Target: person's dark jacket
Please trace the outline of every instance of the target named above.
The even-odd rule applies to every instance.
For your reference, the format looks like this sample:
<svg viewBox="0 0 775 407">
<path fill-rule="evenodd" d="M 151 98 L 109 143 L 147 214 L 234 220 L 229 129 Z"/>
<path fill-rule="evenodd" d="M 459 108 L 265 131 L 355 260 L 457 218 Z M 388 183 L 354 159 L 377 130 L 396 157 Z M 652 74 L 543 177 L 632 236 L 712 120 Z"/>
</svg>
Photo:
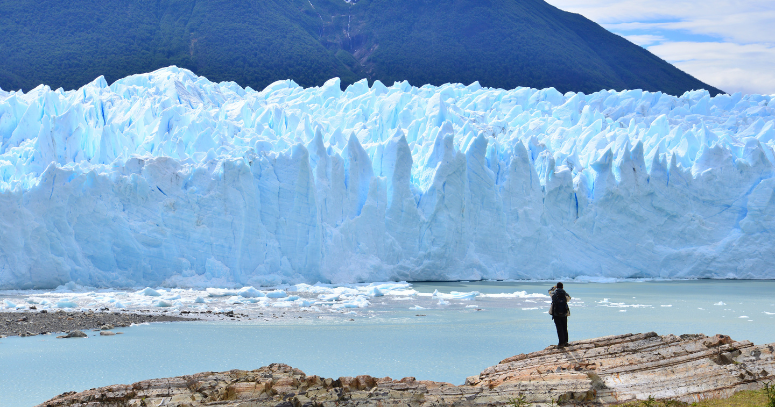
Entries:
<svg viewBox="0 0 775 407">
<path fill-rule="evenodd" d="M 549 290 L 552 299 L 552 303 L 549 312 L 553 316 L 570 316 L 570 310 L 568 310 L 567 314 L 563 315 L 559 313 L 555 313 L 554 307 L 554 303 L 555 295 L 564 295 L 566 300 L 566 304 L 570 302 L 571 298 L 564 290 L 565 289 L 559 288 L 554 287 Z"/>
</svg>

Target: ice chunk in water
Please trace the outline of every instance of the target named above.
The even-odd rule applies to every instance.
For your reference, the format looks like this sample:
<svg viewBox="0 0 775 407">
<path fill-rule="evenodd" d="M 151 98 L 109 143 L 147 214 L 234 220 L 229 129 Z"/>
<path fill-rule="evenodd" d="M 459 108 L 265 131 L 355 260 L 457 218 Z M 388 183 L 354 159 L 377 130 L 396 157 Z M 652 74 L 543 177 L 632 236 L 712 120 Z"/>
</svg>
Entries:
<svg viewBox="0 0 775 407">
<path fill-rule="evenodd" d="M 237 294 L 242 297 L 249 298 L 263 297 L 266 295 L 265 294 L 257 290 L 253 287 L 252 286 L 250 287 L 245 287 L 239 290 Z"/>
<path fill-rule="evenodd" d="M 146 296 L 149 296 L 158 297 L 162 295 L 157 291 L 149 287 L 146 287 L 146 288 L 138 292 L 138 294 Z"/>
<path fill-rule="evenodd" d="M 66 299 L 61 299 L 63 300 L 58 301 L 56 305 L 57 308 L 73 308 L 77 307 L 77 305 L 74 301 Z"/>
<path fill-rule="evenodd" d="M 283 290 L 274 290 L 266 293 L 266 297 L 274 299 L 283 298 L 287 296 L 287 293 Z"/>
</svg>

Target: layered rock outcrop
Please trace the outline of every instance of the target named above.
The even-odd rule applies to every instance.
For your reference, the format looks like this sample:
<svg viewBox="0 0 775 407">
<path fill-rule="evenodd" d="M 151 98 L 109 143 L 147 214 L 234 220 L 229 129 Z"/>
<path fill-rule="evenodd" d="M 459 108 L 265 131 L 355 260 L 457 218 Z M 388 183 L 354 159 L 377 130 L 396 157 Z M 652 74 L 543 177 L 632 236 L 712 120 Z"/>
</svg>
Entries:
<svg viewBox="0 0 775 407">
<path fill-rule="evenodd" d="M 775 378 L 775 344 L 755 345 L 748 341 L 735 341 L 724 335 L 709 337 L 702 335 L 662 336 L 652 333 L 611 336 L 573 342 L 565 348 L 550 347 L 542 351 L 510 357 L 474 376 L 467 378 L 463 385 L 417 380 L 411 377 L 397 380 L 367 376 L 331 378 L 312 376 L 286 365 L 275 364 L 252 371 L 211 372 L 165 379 L 148 380 L 129 385 L 115 385 L 78 393 L 66 393 L 46 402 L 42 406 L 271 406 L 296 407 L 373 406 L 487 406 L 504 405 L 520 397 L 535 405 L 548 405 L 553 402 L 581 405 L 608 405 L 650 397 L 688 401 L 726 397 L 740 390 L 761 388 L 761 382 Z"/>
</svg>

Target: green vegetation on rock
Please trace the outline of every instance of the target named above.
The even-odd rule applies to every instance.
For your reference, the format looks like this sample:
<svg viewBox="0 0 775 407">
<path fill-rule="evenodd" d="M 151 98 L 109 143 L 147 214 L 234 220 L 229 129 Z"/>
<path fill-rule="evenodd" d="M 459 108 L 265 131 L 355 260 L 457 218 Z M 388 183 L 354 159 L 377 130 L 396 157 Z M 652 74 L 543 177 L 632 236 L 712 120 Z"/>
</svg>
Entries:
<svg viewBox="0 0 775 407">
<path fill-rule="evenodd" d="M 762 390 L 751 390 L 738 392 L 728 398 L 718 399 L 709 399 L 691 403 L 686 403 L 674 400 L 656 400 L 652 398 L 635 402 L 622 403 L 621 407 L 722 407 L 770 407 L 774 405 L 775 400 L 767 395 L 766 389 Z"/>
<path fill-rule="evenodd" d="M 407 79 L 413 85 L 479 81 L 482 86 L 509 88 L 527 86 L 539 88 L 554 87 L 563 92 L 634 88 L 680 94 L 687 90 L 704 88 L 715 94 L 720 91 L 688 75 L 640 47 L 604 29 L 580 15 L 564 12 L 540 0 L 363 0 L 353 3 L 337 0 L 83 0 L 66 2 L 51 0 L 0 1 L 0 88 L 29 90 L 42 83 L 68 89 L 77 88 L 103 74 L 109 83 L 125 76 L 175 64 L 216 81 L 232 81 L 258 90 L 277 80 L 289 78 L 304 86 L 316 86 L 337 75 L 345 85 L 363 78 L 390 83 Z"/>
</svg>

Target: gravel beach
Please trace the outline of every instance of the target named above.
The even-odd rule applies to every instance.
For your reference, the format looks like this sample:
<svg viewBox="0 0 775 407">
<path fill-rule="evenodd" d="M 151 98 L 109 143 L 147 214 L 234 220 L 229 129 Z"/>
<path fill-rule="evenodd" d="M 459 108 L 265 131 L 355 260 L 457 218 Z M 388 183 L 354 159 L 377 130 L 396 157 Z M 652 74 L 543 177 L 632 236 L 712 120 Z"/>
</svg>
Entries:
<svg viewBox="0 0 775 407">
<path fill-rule="evenodd" d="M 50 333 L 58 333 L 79 330 L 99 329 L 105 327 L 127 327 L 133 324 L 152 322 L 167 322 L 196 320 L 197 318 L 155 314 L 144 314 L 120 312 L 97 312 L 89 311 L 67 312 L 63 311 L 49 312 L 42 310 L 38 312 L 33 311 L 27 312 L 0 312 L 0 338 L 7 336 L 33 336 Z"/>
</svg>

